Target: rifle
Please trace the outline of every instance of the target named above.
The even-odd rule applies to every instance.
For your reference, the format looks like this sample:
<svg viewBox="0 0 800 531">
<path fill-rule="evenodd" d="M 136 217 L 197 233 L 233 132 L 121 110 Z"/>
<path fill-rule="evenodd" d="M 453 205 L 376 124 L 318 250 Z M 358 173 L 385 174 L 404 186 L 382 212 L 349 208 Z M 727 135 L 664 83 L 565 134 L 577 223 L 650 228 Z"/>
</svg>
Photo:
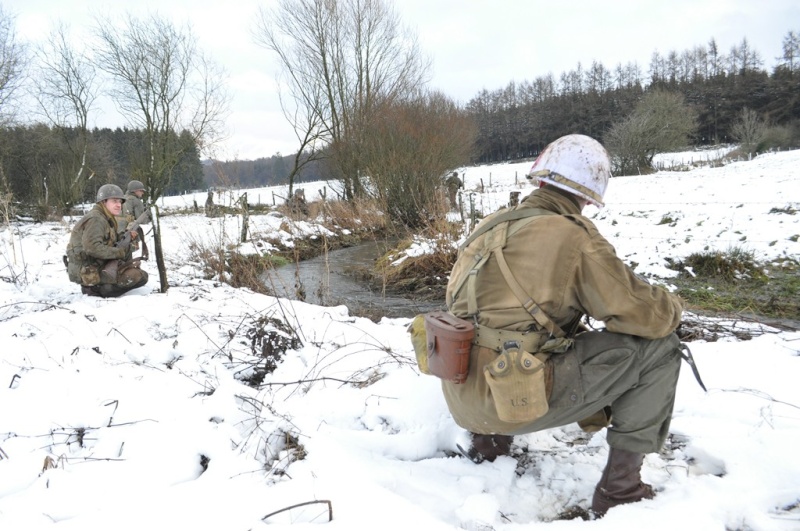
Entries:
<svg viewBox="0 0 800 531">
<path fill-rule="evenodd" d="M 125 234 L 122 239 L 121 239 L 115 243 L 115 247 L 129 247 L 131 243 L 131 233 L 138 230 L 141 223 L 146 223 L 149 219 L 149 210 L 145 210 L 139 217 L 126 227 Z"/>
</svg>

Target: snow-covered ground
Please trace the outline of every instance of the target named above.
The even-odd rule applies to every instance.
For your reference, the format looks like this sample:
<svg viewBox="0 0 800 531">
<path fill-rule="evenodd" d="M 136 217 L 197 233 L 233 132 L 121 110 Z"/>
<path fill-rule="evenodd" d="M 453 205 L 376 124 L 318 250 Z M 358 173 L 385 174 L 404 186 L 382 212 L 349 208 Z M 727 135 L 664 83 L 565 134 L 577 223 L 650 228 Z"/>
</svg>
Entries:
<svg viewBox="0 0 800 531">
<path fill-rule="evenodd" d="M 588 438 L 574 425 L 515 438 L 516 455 L 477 465 L 453 453 L 468 437 L 450 418 L 436 379 L 418 373 L 406 331 L 409 319 L 384 319 L 378 323 L 349 315 L 347 307 L 322 307 L 260 295 L 203 278 L 189 248 L 238 240 L 241 220 L 235 216 L 212 219 L 195 214 L 164 217 L 162 229 L 171 289 L 160 295 L 154 262 L 144 263 L 152 278 L 147 286 L 112 301 L 86 297 L 66 278 L 62 258 L 74 219 L 62 223 L 18 224 L 0 230 L 0 530 L 81 530 L 176 529 L 193 530 L 316 529 L 333 514 L 325 529 L 422 529 L 515 530 L 520 529 L 779 530 L 800 529 L 800 455 L 794 446 L 800 438 L 800 334 L 751 324 L 754 339 L 690 343 L 709 392 L 704 394 L 685 365 L 682 370 L 669 448 L 647 457 L 642 476 L 659 491 L 655 499 L 613 509 L 602 520 L 549 522 L 568 506 L 588 507 L 608 452 L 603 431 Z M 800 150 L 717 167 L 612 179 L 604 210 L 586 210 L 624 258 L 642 274 L 668 278 L 665 257 L 681 258 L 698 251 L 740 247 L 763 259 L 800 256 Z M 466 191 L 484 214 L 506 203 L 511 190 L 526 192 L 529 163 L 464 168 Z M 284 222 L 284 235 L 322 233 L 315 223 L 294 224 L 274 215 L 251 216 L 252 234 L 275 234 Z M 263 365 L 263 337 L 286 348 L 276 370 L 255 387 L 246 384 Z M 274 511 L 311 501 L 317 502 L 261 520 Z M 163 200 L 190 207 L 190 196 Z"/>
</svg>

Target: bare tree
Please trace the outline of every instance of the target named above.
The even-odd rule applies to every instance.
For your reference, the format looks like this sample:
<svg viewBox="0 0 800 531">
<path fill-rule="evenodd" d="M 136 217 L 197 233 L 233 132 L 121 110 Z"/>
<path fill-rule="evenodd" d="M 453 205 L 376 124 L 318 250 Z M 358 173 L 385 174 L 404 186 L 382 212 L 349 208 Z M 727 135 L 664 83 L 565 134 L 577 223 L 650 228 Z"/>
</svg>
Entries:
<svg viewBox="0 0 800 531">
<path fill-rule="evenodd" d="M 746 107 L 741 110 L 738 118 L 732 127 L 731 136 L 740 143 L 741 149 L 750 154 L 754 153 L 767 136 L 768 125 L 757 115 L 759 114 L 755 111 Z"/>
<path fill-rule="evenodd" d="M 388 0 L 279 0 L 273 9 L 260 9 L 254 34 L 257 43 L 276 54 L 294 104 L 298 106 L 303 120 L 292 123 L 304 130 L 297 138 L 312 138 L 327 147 L 335 170 L 342 182 L 344 196 L 349 200 L 364 193 L 362 178 L 365 169 L 360 154 L 366 124 L 380 106 L 403 99 L 426 82 L 429 63 L 422 58 L 416 36 L 402 29 L 400 19 Z"/>
<path fill-rule="evenodd" d="M 15 17 L 4 10 L 0 3 L 0 125 L 7 123 L 14 113 L 11 107 L 16 90 L 18 89 L 23 78 L 23 72 L 27 61 L 26 50 L 25 46 L 17 40 L 15 28 Z"/>
<path fill-rule="evenodd" d="M 631 115 L 613 125 L 604 137 L 604 142 L 611 155 L 615 173 L 629 174 L 652 171 L 652 161 L 655 154 L 685 147 L 689 142 L 689 136 L 695 132 L 697 125 L 697 113 L 684 103 L 683 96 L 678 93 L 659 90 L 655 90 L 647 93 Z"/>
<path fill-rule="evenodd" d="M 168 286 L 161 242 L 158 209 L 155 203 L 169 184 L 173 170 L 184 152 L 196 146 L 200 150 L 209 150 L 222 136 L 222 122 L 227 109 L 228 97 L 223 84 L 224 76 L 198 49 L 190 27 L 179 28 L 155 14 L 146 19 L 138 19 L 129 15 L 121 27 L 99 19 L 96 29 L 99 44 L 97 52 L 98 66 L 112 77 L 114 84 L 111 94 L 120 111 L 134 127 L 143 131 L 145 149 L 137 177 L 145 183 L 155 214 L 153 223 L 156 258 L 160 276 L 161 292 L 167 292 Z M 182 140 L 187 138 L 193 146 Z"/>
<path fill-rule="evenodd" d="M 15 19 L 10 13 L 6 12 L 0 3 L 0 127 L 5 126 L 12 119 L 14 112 L 10 107 L 13 102 L 14 94 L 21 81 L 26 58 L 25 47 L 16 40 Z M 0 221 L 8 223 L 11 215 L 13 202 L 13 195 L 9 181 L 6 174 L 6 155 L 5 150 L 0 149 Z M 4 143 L 0 142 L 1 149 Z"/>
<path fill-rule="evenodd" d="M 324 142 L 325 136 L 321 128 L 320 116 L 310 107 L 306 105 L 303 95 L 293 90 L 294 86 L 290 82 L 290 99 L 292 103 L 287 102 L 279 90 L 279 96 L 284 116 L 291 125 L 299 143 L 297 151 L 293 158 L 293 165 L 287 176 L 288 184 L 287 202 L 291 202 L 294 195 L 294 182 L 304 167 L 325 157 Z M 279 83 L 279 87 L 284 85 Z M 282 162 L 282 158 L 277 159 Z"/>
<path fill-rule="evenodd" d="M 91 175 L 87 167 L 87 153 L 89 146 L 88 118 L 98 93 L 95 69 L 91 61 L 81 53 L 73 49 L 68 42 L 68 30 L 61 23 L 50 34 L 47 40 L 36 49 L 37 73 L 34 79 L 34 95 L 45 118 L 54 126 L 54 130 L 61 133 L 62 139 L 72 156 L 64 170 L 51 173 L 50 187 L 55 203 L 67 209 L 83 199 L 84 186 Z"/>
<path fill-rule="evenodd" d="M 443 217 L 447 210 L 439 207 L 444 206 L 444 179 L 455 169 L 469 162 L 477 131 L 470 117 L 450 99 L 440 92 L 420 93 L 414 99 L 385 105 L 366 129 L 368 133 L 362 147 L 365 166 L 372 180 L 371 190 L 394 222 L 414 228 L 419 228 L 432 221 Z"/>
</svg>

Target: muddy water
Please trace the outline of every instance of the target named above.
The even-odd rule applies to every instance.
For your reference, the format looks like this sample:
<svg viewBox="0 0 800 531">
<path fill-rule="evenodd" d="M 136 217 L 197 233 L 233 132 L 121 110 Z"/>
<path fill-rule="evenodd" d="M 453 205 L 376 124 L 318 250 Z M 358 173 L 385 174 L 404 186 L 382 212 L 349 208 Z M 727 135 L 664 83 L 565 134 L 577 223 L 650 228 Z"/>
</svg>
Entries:
<svg viewBox="0 0 800 531">
<path fill-rule="evenodd" d="M 392 246 L 392 242 L 382 240 L 363 243 L 356 246 L 334 250 L 324 255 L 295 264 L 279 267 L 267 273 L 265 280 L 278 296 L 324 306 L 346 305 L 351 315 L 366 316 L 374 319 L 380 316 L 395 317 L 412 317 L 418 313 L 440 308 L 444 304 L 427 301 L 418 301 L 413 298 L 386 294 L 384 290 L 374 290 L 363 281 L 357 280 L 352 273 L 358 269 L 369 268 Z"/>
</svg>

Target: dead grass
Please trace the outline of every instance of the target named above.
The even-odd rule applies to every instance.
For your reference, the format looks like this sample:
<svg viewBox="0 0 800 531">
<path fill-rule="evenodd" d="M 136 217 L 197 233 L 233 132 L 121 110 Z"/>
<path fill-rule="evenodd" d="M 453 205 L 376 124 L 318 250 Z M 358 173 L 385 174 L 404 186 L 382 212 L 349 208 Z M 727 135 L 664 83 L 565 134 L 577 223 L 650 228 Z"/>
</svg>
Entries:
<svg viewBox="0 0 800 531">
<path fill-rule="evenodd" d="M 377 260 L 373 273 L 372 284 L 380 283 L 383 288 L 391 287 L 390 291 L 401 293 L 412 293 L 425 300 L 443 299 L 448 277 L 457 257 L 457 247 L 455 246 L 460 228 L 457 224 L 449 223 L 443 219 L 432 222 L 419 235 L 433 246 L 433 251 L 414 256 L 406 256 L 406 252 L 413 244 L 415 239 L 412 235 L 401 239 L 395 249 L 391 250 Z"/>
<path fill-rule="evenodd" d="M 360 199 L 352 202 L 338 201 L 333 201 L 312 204 L 310 208 L 310 217 L 315 218 L 321 218 L 326 226 L 335 227 L 355 232 L 384 233 L 390 227 L 387 217 L 374 200 L 368 199 Z"/>
<path fill-rule="evenodd" d="M 273 264 L 273 257 L 266 255 L 244 255 L 236 252 L 235 246 L 227 245 L 221 240 L 210 244 L 206 244 L 195 238 L 189 238 L 189 260 L 199 264 L 203 272 L 203 278 L 208 280 L 215 279 L 237 288 L 244 287 L 258 293 L 271 295 L 272 292 L 263 280 L 263 275 Z"/>
<path fill-rule="evenodd" d="M 765 276 L 760 265 L 756 263 L 753 252 L 745 250 L 739 247 L 733 247 L 725 251 L 713 251 L 691 254 L 683 261 L 675 264 L 674 268 L 684 275 L 689 274 L 686 268 L 691 268 L 692 272 L 699 277 L 718 280 L 730 283 L 742 280 L 761 281 L 765 280 Z"/>
<path fill-rule="evenodd" d="M 763 264 L 754 261 L 753 253 L 737 248 L 732 248 L 725 252 L 696 253 L 679 262 L 674 263 L 671 267 L 680 272 L 679 276 L 671 281 L 678 286 L 678 293 L 688 304 L 692 310 L 724 315 L 749 315 L 781 320 L 790 323 L 800 324 L 800 268 L 797 260 L 786 258 Z M 692 274 L 688 273 L 687 268 L 691 268 Z"/>
</svg>

